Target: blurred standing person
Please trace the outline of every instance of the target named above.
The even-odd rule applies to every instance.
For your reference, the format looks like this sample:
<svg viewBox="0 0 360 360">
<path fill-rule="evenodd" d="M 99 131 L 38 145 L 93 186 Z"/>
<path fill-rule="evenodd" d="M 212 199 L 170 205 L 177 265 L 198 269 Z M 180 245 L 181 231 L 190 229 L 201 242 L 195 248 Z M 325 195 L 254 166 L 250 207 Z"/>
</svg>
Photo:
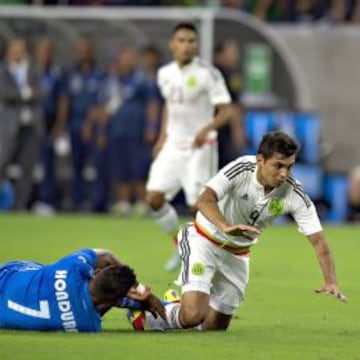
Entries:
<svg viewBox="0 0 360 360">
<path fill-rule="evenodd" d="M 160 134 L 154 148 L 154 154 L 155 158 L 151 166 L 147 188 L 147 201 L 152 211 L 153 216 L 158 224 L 175 239 L 179 224 L 178 215 L 169 202 L 183 187 L 188 207 L 193 208 L 204 183 L 217 172 L 217 134 L 216 130 L 226 123 L 228 116 L 230 97 L 221 73 L 211 65 L 205 62 L 197 57 L 198 43 L 197 31 L 194 25 L 190 23 L 179 23 L 173 30 L 169 45 L 174 60 L 160 68 L 158 74 L 158 84 L 165 101 Z M 180 265 L 180 260 L 177 248 L 175 248 L 173 254 L 165 266 L 165 270 L 172 271 Z"/>
<path fill-rule="evenodd" d="M 56 118 L 59 100 L 62 73 L 60 67 L 54 64 L 54 51 L 53 42 L 47 38 L 43 38 L 38 41 L 36 48 L 36 61 L 41 80 L 41 85 L 43 97 L 44 120 L 45 126 L 45 136 L 42 148 L 42 163 L 44 172 L 44 176 L 40 186 L 37 200 L 33 208 L 36 213 L 40 215 L 52 215 L 55 211 L 58 200 L 56 198 L 56 183 L 54 146 L 52 134 Z"/>
<path fill-rule="evenodd" d="M 311 23 L 315 22 L 319 19 L 325 14 L 329 4 L 323 1 L 318 2 L 311 0 L 299 0 L 301 1 L 290 2 L 288 3 L 287 16 L 288 20 L 299 23 Z"/>
<path fill-rule="evenodd" d="M 349 193 L 348 197 L 349 203 L 349 207 L 350 212 L 349 216 L 349 220 L 356 222 L 360 222 L 360 165 L 359 165 L 352 168 L 349 173 Z"/>
<path fill-rule="evenodd" d="M 93 46 L 87 38 L 81 38 L 76 45 L 76 64 L 66 72 L 62 86 L 59 102 L 59 111 L 53 133 L 55 140 L 64 135 L 68 127 L 70 134 L 73 172 L 72 187 L 72 200 L 74 209 L 81 210 L 88 205 L 88 200 L 86 194 L 86 183 L 84 177 L 84 170 L 88 162 L 91 158 L 91 146 L 83 140 L 82 133 L 82 128 L 91 107 L 96 101 L 99 87 L 104 77 L 103 71 L 97 66 Z"/>
<path fill-rule="evenodd" d="M 135 199 L 135 209 L 140 214 L 144 214 L 146 210 L 145 198 L 145 181 L 148 170 L 147 158 L 146 154 L 148 145 L 153 143 L 156 137 L 156 130 L 155 125 L 157 118 L 154 102 L 156 98 L 147 78 L 144 73 L 138 70 L 136 50 L 130 46 L 123 46 L 118 54 L 114 68 L 114 73 L 110 74 L 103 87 L 100 91 L 100 109 L 98 109 L 98 118 L 106 118 L 108 123 L 108 142 L 110 157 L 111 180 L 115 186 L 116 201 L 111 210 L 119 215 L 126 216 L 131 215 L 133 199 Z"/>
<path fill-rule="evenodd" d="M 148 76 L 151 79 L 156 82 L 157 72 L 160 67 L 162 63 L 162 55 L 160 49 L 154 45 L 150 44 L 142 49 L 141 54 L 141 61 L 144 71 Z"/>
<path fill-rule="evenodd" d="M 159 88 L 157 82 L 157 75 L 158 71 L 162 64 L 162 54 L 160 50 L 157 46 L 153 45 L 149 45 L 143 49 L 141 53 L 141 61 L 142 67 L 148 79 L 149 85 L 151 89 L 153 97 L 153 101 L 151 102 L 149 111 L 150 117 L 154 120 L 147 122 L 148 130 L 147 128 L 147 133 L 150 137 L 147 142 L 146 160 L 148 171 L 152 158 L 152 148 L 157 137 L 158 137 L 160 130 L 162 109 L 164 105 L 164 102 Z"/>
<path fill-rule="evenodd" d="M 34 167 L 38 159 L 43 133 L 43 121 L 41 105 L 41 95 L 39 77 L 35 66 L 31 63 L 28 52 L 26 42 L 24 38 L 19 37 L 11 40 L 7 44 L 5 60 L 0 69 L 0 184 L 4 179 L 7 165 L 11 162 L 16 163 L 19 167 L 19 172 L 15 186 L 15 209 L 19 210 L 23 210 L 27 208 L 33 184 L 33 180 L 32 175 Z"/>
<path fill-rule="evenodd" d="M 148 78 L 149 84 L 155 96 L 154 101 L 152 103 L 153 108 L 150 112 L 152 117 L 156 117 L 157 121 L 148 123 L 154 125 L 154 129 L 150 129 L 152 134 L 154 132 L 158 133 L 160 125 L 161 111 L 163 104 L 163 99 L 161 95 L 160 90 L 157 84 L 157 73 L 162 64 L 162 55 L 160 49 L 153 45 L 148 45 L 142 50 L 141 55 L 141 59 L 142 67 L 145 73 Z M 151 150 L 149 154 L 151 156 Z"/>
<path fill-rule="evenodd" d="M 245 136 L 243 127 L 242 108 L 240 102 L 240 100 L 243 82 L 240 61 L 240 51 L 237 42 L 231 39 L 228 39 L 221 43 L 217 48 L 215 52 L 215 64 L 222 74 L 224 78 L 231 97 L 231 110 L 228 124 L 219 129 L 218 133 L 219 151 L 219 167 L 221 168 L 231 161 L 238 157 L 245 142 Z"/>
<path fill-rule="evenodd" d="M 336 0 L 331 0 L 331 15 L 333 20 L 338 23 L 351 22 L 358 23 L 360 19 L 360 2 L 356 0 L 342 0 L 344 1 Z"/>
</svg>

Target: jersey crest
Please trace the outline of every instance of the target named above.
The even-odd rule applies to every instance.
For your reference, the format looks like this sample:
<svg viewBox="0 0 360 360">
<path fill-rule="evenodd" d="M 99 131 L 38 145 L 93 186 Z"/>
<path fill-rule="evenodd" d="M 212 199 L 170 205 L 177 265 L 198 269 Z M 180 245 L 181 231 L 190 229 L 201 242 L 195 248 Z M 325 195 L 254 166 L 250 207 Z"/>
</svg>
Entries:
<svg viewBox="0 0 360 360">
<path fill-rule="evenodd" d="M 194 75 L 190 75 L 186 80 L 186 86 L 191 89 L 195 88 L 196 87 L 198 82 L 196 76 Z"/>
<path fill-rule="evenodd" d="M 277 217 L 283 214 L 285 209 L 285 206 L 282 200 L 278 199 L 272 199 L 269 204 L 268 210 L 269 208 L 269 212 L 273 217 Z"/>
</svg>

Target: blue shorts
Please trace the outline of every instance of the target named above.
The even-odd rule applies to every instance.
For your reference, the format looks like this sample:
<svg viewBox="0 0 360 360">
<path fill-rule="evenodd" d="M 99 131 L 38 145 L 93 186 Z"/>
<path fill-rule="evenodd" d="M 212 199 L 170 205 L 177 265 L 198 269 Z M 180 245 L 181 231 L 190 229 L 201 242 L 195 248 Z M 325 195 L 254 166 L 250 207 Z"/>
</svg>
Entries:
<svg viewBox="0 0 360 360">
<path fill-rule="evenodd" d="M 150 149 L 140 140 L 136 139 L 110 138 L 110 170 L 112 179 L 116 181 L 123 181 L 127 182 L 136 181 L 143 181 L 146 179 L 150 162 Z"/>
</svg>

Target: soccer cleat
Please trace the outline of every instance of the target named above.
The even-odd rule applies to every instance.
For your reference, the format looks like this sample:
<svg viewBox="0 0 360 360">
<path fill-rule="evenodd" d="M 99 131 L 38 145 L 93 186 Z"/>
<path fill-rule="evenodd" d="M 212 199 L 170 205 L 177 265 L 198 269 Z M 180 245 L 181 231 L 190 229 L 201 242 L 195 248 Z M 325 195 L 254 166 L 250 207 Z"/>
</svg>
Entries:
<svg viewBox="0 0 360 360">
<path fill-rule="evenodd" d="M 127 315 L 128 318 L 132 326 L 135 331 L 163 331 L 169 328 L 169 326 L 166 321 L 161 318 L 160 316 L 154 317 L 152 313 L 143 311 L 132 311 L 130 310 Z M 168 304 L 164 306 L 171 306 L 174 304 Z"/>
<path fill-rule="evenodd" d="M 137 311 L 129 310 L 127 313 L 127 317 L 130 323 L 135 331 L 145 331 L 147 327 L 146 326 L 146 315 L 145 311 L 135 310 Z"/>
<path fill-rule="evenodd" d="M 171 272 L 176 270 L 181 264 L 181 259 L 177 248 L 175 248 L 172 255 L 166 263 L 164 267 L 164 270 L 168 272 Z"/>
<path fill-rule="evenodd" d="M 170 289 L 166 291 L 163 298 L 165 303 L 166 304 L 171 303 L 180 302 L 181 298 L 177 291 L 173 289 Z"/>
</svg>

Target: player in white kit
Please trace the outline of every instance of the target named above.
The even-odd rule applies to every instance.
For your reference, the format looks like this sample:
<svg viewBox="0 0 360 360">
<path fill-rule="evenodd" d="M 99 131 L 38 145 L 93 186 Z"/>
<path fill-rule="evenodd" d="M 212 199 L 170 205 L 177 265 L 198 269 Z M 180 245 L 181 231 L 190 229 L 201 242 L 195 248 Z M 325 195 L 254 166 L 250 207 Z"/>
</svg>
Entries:
<svg viewBox="0 0 360 360">
<path fill-rule="evenodd" d="M 265 135 L 259 147 L 257 155 L 240 157 L 226 166 L 208 182 L 197 202 L 198 211 L 195 222 L 186 224 L 179 234 L 179 249 L 182 260 L 182 268 L 177 282 L 182 286 L 182 294 L 181 303 L 166 305 L 167 322 L 154 319 L 150 314 L 142 315 L 148 329 L 189 328 L 197 326 L 204 330 L 225 330 L 229 326 L 232 316 L 243 301 L 246 287 L 249 279 L 249 265 L 251 248 L 258 242 L 257 236 L 277 217 L 287 213 L 292 215 L 301 231 L 314 247 L 324 278 L 324 285 L 316 291 L 320 293 L 330 294 L 344 303 L 346 299 L 338 287 L 333 259 L 314 205 L 305 193 L 302 186 L 291 174 L 291 168 L 295 161 L 298 146 L 294 140 L 282 132 L 273 132 Z"/>
<path fill-rule="evenodd" d="M 179 228 L 179 223 L 176 211 L 168 202 L 183 188 L 187 205 L 192 209 L 203 186 L 208 179 L 215 175 L 218 169 L 217 136 L 216 130 L 227 122 L 230 96 L 222 76 L 217 69 L 197 57 L 197 30 L 191 23 L 180 23 L 175 27 L 169 45 L 175 60 L 159 69 L 157 78 L 159 87 L 165 100 L 165 105 L 160 136 L 154 148 L 155 159 L 151 166 L 147 188 L 147 201 L 158 224 L 175 239 Z M 169 271 L 174 270 L 181 262 L 176 248 L 174 253 L 164 268 Z"/>
</svg>

